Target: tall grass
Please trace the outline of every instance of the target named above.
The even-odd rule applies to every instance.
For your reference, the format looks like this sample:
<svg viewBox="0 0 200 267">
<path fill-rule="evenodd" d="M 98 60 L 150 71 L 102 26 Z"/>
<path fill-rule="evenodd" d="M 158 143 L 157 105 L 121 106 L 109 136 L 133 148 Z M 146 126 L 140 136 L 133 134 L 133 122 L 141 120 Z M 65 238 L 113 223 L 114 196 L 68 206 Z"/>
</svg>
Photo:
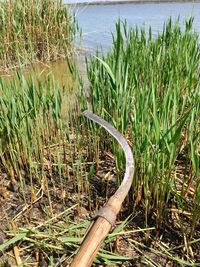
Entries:
<svg viewBox="0 0 200 267">
<path fill-rule="evenodd" d="M 66 121 L 65 107 L 71 103 L 65 101 L 68 88 L 59 86 L 50 76 L 43 82 L 32 77 L 26 80 L 22 74 L 18 72 L 18 80 L 5 81 L 0 79 L 0 169 L 7 174 L 13 185 L 20 184 L 24 197 L 24 202 L 33 203 L 37 195 L 35 191 L 39 184 L 48 199 L 51 218 L 54 212 L 52 205 L 50 192 L 58 182 L 60 191 L 59 198 L 69 200 L 72 193 L 78 203 L 78 216 L 84 192 L 88 193 L 88 209 L 93 209 L 99 205 L 98 200 L 91 197 L 93 192 L 89 192 L 89 182 L 98 168 L 99 159 L 105 150 L 109 150 L 112 141 L 108 135 L 97 127 L 79 117 L 80 108 L 91 108 L 93 112 L 107 119 L 126 136 L 133 148 L 136 168 L 132 190 L 127 199 L 131 211 L 138 206 L 142 206 L 145 213 L 145 222 L 148 226 L 152 217 L 156 222 L 156 230 L 167 220 L 175 224 L 182 233 L 185 244 L 191 246 L 199 241 L 194 232 L 200 220 L 200 176 L 199 172 L 200 136 L 200 102 L 199 69 L 200 49 L 197 36 L 192 30 L 192 18 L 186 22 L 183 30 L 177 21 L 174 25 L 170 19 L 155 39 L 152 35 L 150 27 L 148 33 L 137 28 L 128 30 L 126 23 L 118 22 L 116 26 L 117 35 L 113 38 L 113 47 L 107 55 L 103 55 L 101 59 L 97 56 L 87 60 L 87 71 L 90 88 L 90 95 L 86 98 L 83 91 L 76 106 L 67 109 L 68 115 Z M 124 160 L 121 149 L 113 141 L 112 146 L 120 179 L 122 175 Z M 74 64 L 70 64 L 70 69 L 74 76 L 74 88 L 79 83 L 83 87 Z M 40 234 L 32 232 L 32 243 L 37 237 L 39 246 L 43 249 L 43 245 L 40 241 Z M 66 238 L 60 251 L 64 251 L 65 241 L 74 243 L 78 240 Z M 51 236 L 46 235 L 46 241 L 54 240 L 54 227 Z M 37 3 L 35 11 L 42 5 L 49 1 L 32 2 Z M 29 233 L 23 233 L 19 239 L 11 239 L 13 243 L 22 239 Z M 170 250 L 163 246 L 164 251 L 171 258 Z M 67 230 L 65 225 L 60 228 L 61 232 L 60 236 Z M 10 1 L 4 3 L 28 3 L 24 1 Z M 50 255 L 53 267 L 54 252 Z M 6 247 L 12 243 L 8 242 L 1 246 Z M 42 26 L 43 22 L 39 20 L 36 24 Z M 30 184 L 31 195 L 27 196 Z M 109 257 L 103 261 L 109 263 Z M 78 235 L 76 231 L 70 235 Z M 71 191 L 68 196 L 68 186 Z M 192 255 L 188 249 L 188 256 Z M 119 259 L 119 266 L 123 259 Z M 53 249 L 50 245 L 48 251 Z M 51 8 L 50 4 L 46 9 Z"/>
<path fill-rule="evenodd" d="M 163 26 L 163 31 L 154 38 L 150 27 L 147 34 L 143 29 L 135 28 L 128 30 L 126 23 L 118 22 L 116 26 L 116 37 L 113 36 L 113 47 L 107 55 L 103 55 L 101 59 L 97 57 L 91 57 L 87 62 L 87 70 L 90 87 L 90 98 L 83 103 L 84 109 L 88 104 L 93 112 L 105 118 L 121 131 L 131 142 L 135 158 L 136 170 L 132 190 L 129 197 L 133 200 L 132 208 L 141 203 L 144 208 L 146 225 L 152 217 L 156 217 L 157 227 L 163 222 L 167 216 L 171 216 L 172 211 L 177 214 L 181 229 L 187 238 L 191 238 L 200 218 L 199 206 L 200 202 L 200 194 L 199 171 L 200 161 L 199 157 L 200 151 L 200 102 L 199 69 L 200 49 L 197 36 L 192 29 L 193 19 L 189 19 L 182 29 L 179 22 L 174 23 L 170 20 Z M 119 171 L 121 170 L 123 158 L 118 148 L 114 143 L 113 149 Z M 190 214 L 190 227 L 184 227 L 185 213 Z M 105 136 L 101 135 L 100 143 L 104 143 Z"/>
<path fill-rule="evenodd" d="M 28 83 L 21 74 L 18 74 L 18 81 L 13 80 L 9 84 L 4 82 L 3 80 L 0 80 L 0 87 L 1 95 L 0 103 L 1 109 L 0 113 L 1 127 L 1 159 L 4 164 L 4 168 L 11 169 L 13 173 L 17 173 L 18 169 L 23 169 L 32 162 L 31 157 L 36 161 L 41 160 L 41 153 L 43 153 L 43 146 L 48 144 L 55 136 L 56 129 L 60 127 L 61 95 L 60 91 L 53 84 L 53 88 L 50 80 L 48 80 L 43 84 L 39 82 L 37 86 L 31 77 Z"/>
<path fill-rule="evenodd" d="M 59 58 L 64 58 L 70 54 L 77 26 L 73 16 L 65 6 L 63 6 L 62 1 L 56 0 L 5 0 L 0 2 L 0 70 L 6 70 L 21 65 L 26 65 L 36 61 L 46 61 L 55 60 Z"/>
<path fill-rule="evenodd" d="M 48 184 L 55 184 L 55 180 L 58 179 L 64 196 L 68 189 L 66 186 L 67 181 L 71 180 L 71 185 L 75 184 L 74 175 L 81 176 L 79 166 L 73 166 L 77 154 L 75 152 L 79 146 L 79 136 L 75 136 L 72 129 L 74 123 L 70 115 L 70 111 L 68 108 L 68 117 L 65 113 L 64 105 L 69 105 L 67 98 L 69 88 L 64 85 L 62 89 L 51 76 L 42 82 L 31 76 L 26 80 L 23 75 L 19 73 L 17 80 L 13 78 L 10 82 L 0 79 L 0 163 L 1 170 L 7 175 L 14 187 L 20 185 L 26 196 L 29 188 L 34 192 L 39 185 L 48 194 Z M 79 157 L 82 155 L 80 148 Z"/>
</svg>

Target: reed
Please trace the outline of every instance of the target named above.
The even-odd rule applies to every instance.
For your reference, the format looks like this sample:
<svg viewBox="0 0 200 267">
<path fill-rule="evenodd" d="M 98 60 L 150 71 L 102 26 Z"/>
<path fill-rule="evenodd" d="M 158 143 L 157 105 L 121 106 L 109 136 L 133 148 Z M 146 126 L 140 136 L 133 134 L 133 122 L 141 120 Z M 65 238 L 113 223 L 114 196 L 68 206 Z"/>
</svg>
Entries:
<svg viewBox="0 0 200 267">
<path fill-rule="evenodd" d="M 0 2 L 0 71 L 4 71 L 23 65 L 27 65 L 36 61 L 46 61 L 55 60 L 59 58 L 66 58 L 71 52 L 73 47 L 72 45 L 77 27 L 74 17 L 62 3 L 62 1 L 56 0 L 46 0 L 42 1 L 36 0 L 6 0 Z"/>
<path fill-rule="evenodd" d="M 1 159 L 7 169 L 13 168 L 12 169 L 14 173 L 21 168 L 23 168 L 29 164 L 31 165 L 31 157 L 35 158 L 34 161 L 41 159 L 41 154 L 43 150 L 42 146 L 48 145 L 49 140 L 53 140 L 56 130 L 60 125 L 59 121 L 61 108 L 60 103 L 60 92 L 54 85 L 51 91 L 52 86 L 51 81 L 47 80 L 44 84 L 38 81 L 37 87 L 31 76 L 28 82 L 25 79 L 23 75 L 18 74 L 18 81 L 14 80 L 8 83 L 1 79 L 0 84 L 1 98 L 0 102 L 1 110 L 1 155 Z"/>
<path fill-rule="evenodd" d="M 113 47 L 107 55 L 102 55 L 100 59 L 98 54 L 87 61 L 87 70 L 90 87 L 90 97 L 81 102 L 84 108 L 89 105 L 93 112 L 109 121 L 130 140 L 135 158 L 136 170 L 132 190 L 129 199 L 133 200 L 132 209 L 140 204 L 144 206 L 146 226 L 152 217 L 156 217 L 157 230 L 171 212 L 177 213 L 183 236 L 187 235 L 188 239 L 192 238 L 200 218 L 199 207 L 200 200 L 199 169 L 200 163 L 199 159 L 200 147 L 200 104 L 199 69 L 200 49 L 197 35 L 192 31 L 193 18 L 185 22 L 183 29 L 178 22 L 172 23 L 171 19 L 164 25 L 162 33 L 158 33 L 157 37 L 153 37 L 150 27 L 147 33 L 144 29 L 135 28 L 128 30 L 127 24 L 119 21 L 116 25 L 116 38 L 113 34 Z M 123 158 L 118 147 L 113 143 L 113 149 L 119 173 L 122 169 Z M 189 214 L 190 228 L 186 230 L 184 223 L 186 213 Z M 100 143 L 106 144 L 104 135 L 100 135 Z M 97 129 L 93 128 L 93 134 L 97 133 Z"/>
<path fill-rule="evenodd" d="M 71 92 L 67 86 L 60 87 L 58 83 L 50 76 L 43 81 L 37 80 L 37 78 L 32 76 L 26 79 L 21 73 L 18 73 L 18 78 L 7 81 L 2 78 L 0 80 L 0 94 L 1 96 L 0 103 L 0 162 L 1 170 L 7 175 L 13 186 L 22 187 L 22 191 L 27 194 L 27 187 L 33 191 L 40 185 L 46 193 L 48 190 L 48 184 L 55 184 L 55 176 L 59 181 L 64 195 L 66 194 L 67 188 L 66 184 L 69 179 L 69 169 L 72 177 L 76 174 L 80 177 L 80 171 L 78 166 L 73 166 L 77 154 L 72 151 L 77 150 L 79 145 L 79 135 L 75 136 L 71 134 L 74 122 L 71 117 L 69 109 L 66 117 L 64 106 L 69 105 L 67 97 Z M 78 156 L 81 158 L 81 148 Z M 76 182 L 73 177 L 72 184 Z M 26 203 L 26 195 L 24 200 Z"/>
<path fill-rule="evenodd" d="M 143 207 L 146 228 L 141 230 L 153 243 L 158 235 L 160 226 L 168 219 L 183 236 L 184 242 L 179 246 L 186 248 L 186 261 L 176 255 L 175 248 L 169 248 L 159 243 L 159 249 L 150 248 L 151 252 L 161 255 L 183 266 L 197 266 L 191 258 L 192 244 L 196 245 L 200 239 L 194 234 L 200 218 L 200 184 L 199 179 L 200 127 L 200 100 L 199 69 L 200 49 L 197 36 L 192 29 L 192 19 L 189 19 L 182 30 L 178 22 L 173 24 L 170 19 L 156 38 L 152 36 L 151 27 L 148 32 L 137 28 L 128 30 L 126 23 L 118 22 L 116 26 L 116 38 L 113 34 L 113 47 L 107 55 L 92 57 L 86 61 L 90 95 L 85 96 L 83 83 L 75 65 L 69 61 L 69 66 L 74 78 L 72 89 L 80 85 L 80 90 L 76 104 L 68 109 L 67 120 L 65 107 L 70 103 L 65 101 L 71 92 L 67 86 L 60 87 L 50 75 L 44 82 L 31 76 L 27 79 L 19 72 L 17 80 L 13 79 L 8 82 L 0 78 L 0 166 L 13 185 L 19 185 L 24 198 L 24 207 L 30 207 L 41 190 L 49 200 L 45 210 L 45 222 L 27 231 L 17 229 L 18 233 L 10 234 L 11 239 L 1 245 L 2 250 L 19 241 L 24 247 L 36 245 L 37 249 L 44 251 L 49 265 L 54 266 L 56 261 L 65 259 L 69 263 L 71 255 L 75 253 L 82 231 L 89 222 L 72 223 L 68 210 L 76 208 L 77 215 L 81 215 L 80 208 L 84 201 L 92 212 L 102 202 L 93 194 L 91 181 L 99 170 L 99 158 L 104 159 L 104 152 L 110 151 L 110 143 L 116 162 L 119 182 L 122 175 L 124 160 L 121 150 L 106 133 L 80 115 L 80 110 L 87 108 L 109 121 L 126 136 L 132 146 L 136 169 L 132 189 L 126 201 L 131 212 L 138 206 Z M 105 249 L 100 252 L 97 263 L 121 266 L 124 260 L 133 260 L 128 258 L 107 253 L 109 243 L 114 241 L 114 236 L 125 235 L 127 240 L 140 255 L 144 253 L 144 263 L 153 266 L 159 266 L 146 252 L 147 246 L 128 237 L 131 231 L 126 232 L 122 230 L 132 218 L 128 217 L 105 241 Z M 78 204 L 66 210 L 66 216 L 60 222 L 60 217 L 54 216 L 55 208 L 50 198 L 56 196 L 56 190 L 59 190 L 59 199 L 65 209 L 67 201 L 75 200 Z M 49 2 L 45 1 L 30 1 L 39 4 L 29 9 L 39 12 L 39 6 Z M 155 227 L 149 228 L 151 218 L 155 219 Z M 5 3 L 27 3 L 27 1 L 10 1 Z M 45 6 L 46 10 L 52 6 Z M 42 189 L 37 192 L 38 186 Z"/>
</svg>

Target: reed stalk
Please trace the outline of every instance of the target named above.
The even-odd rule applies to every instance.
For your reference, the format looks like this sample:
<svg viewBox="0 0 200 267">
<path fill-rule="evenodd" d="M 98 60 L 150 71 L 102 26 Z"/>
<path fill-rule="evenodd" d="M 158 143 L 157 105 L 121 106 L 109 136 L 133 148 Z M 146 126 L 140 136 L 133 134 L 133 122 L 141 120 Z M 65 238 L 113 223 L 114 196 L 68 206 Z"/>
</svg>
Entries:
<svg viewBox="0 0 200 267">
<path fill-rule="evenodd" d="M 61 1 L 55 0 L 46 0 L 42 1 L 36 0 L 6 0 L 0 2 L 0 71 L 6 71 L 19 66 L 29 65 L 34 62 L 43 61 L 49 61 L 68 57 L 73 49 L 73 45 L 72 45 L 77 27 L 74 17 L 66 6 L 62 5 Z"/>
<path fill-rule="evenodd" d="M 175 206 L 180 212 L 188 211 L 192 212 L 190 228 L 187 233 L 191 238 L 200 218 L 199 207 L 200 200 L 199 179 L 200 127 L 200 102 L 199 71 L 200 49 L 197 35 L 192 28 L 193 20 L 191 17 L 182 28 L 179 22 L 172 23 L 171 19 L 165 24 L 161 33 L 154 38 L 150 27 L 148 32 L 143 29 L 133 28 L 128 30 L 126 23 L 120 22 L 116 23 L 116 37 L 113 36 L 113 47 L 107 55 L 92 57 L 87 60 L 87 71 L 90 88 L 90 97 L 81 102 L 83 107 L 90 106 L 93 112 L 109 121 L 130 140 L 133 148 L 134 157 L 136 162 L 136 170 L 130 198 L 134 200 L 133 208 L 139 204 L 143 205 L 145 212 L 145 220 L 147 226 L 153 213 L 156 218 L 158 228 L 169 214 L 170 206 Z M 113 142 L 113 150 L 119 172 L 123 169 L 123 158 L 118 147 Z M 100 143 L 104 143 L 105 135 L 100 134 Z M 93 134 L 99 134 L 97 130 L 93 128 Z M 180 216 L 180 222 L 184 222 L 184 216 Z M 190 190 L 195 193 L 190 194 Z"/>
</svg>

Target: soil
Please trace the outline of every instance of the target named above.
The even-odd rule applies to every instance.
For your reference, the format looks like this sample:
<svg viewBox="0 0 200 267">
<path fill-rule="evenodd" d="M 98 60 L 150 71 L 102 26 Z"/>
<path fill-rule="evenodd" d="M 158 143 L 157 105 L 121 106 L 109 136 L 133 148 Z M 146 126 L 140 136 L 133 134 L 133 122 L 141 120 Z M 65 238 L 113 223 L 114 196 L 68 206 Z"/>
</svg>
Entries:
<svg viewBox="0 0 200 267">
<path fill-rule="evenodd" d="M 0 244 L 4 243 L 18 234 L 30 230 L 24 238 L 14 242 L 0 252 L 0 266 L 4 267 L 9 266 L 16 266 L 22 264 L 21 266 L 68 266 L 75 250 L 79 247 L 81 241 L 74 243 L 72 242 L 68 244 L 61 242 L 61 238 L 67 234 L 70 227 L 80 224 L 85 225 L 71 232 L 70 235 L 82 238 L 91 220 L 97 211 L 117 189 L 116 182 L 115 162 L 109 153 L 100 159 L 97 172 L 97 165 L 93 174 L 84 190 L 80 192 L 76 184 L 72 178 L 74 174 L 70 171 L 70 181 L 65 177 L 59 178 L 55 171 L 53 178 L 49 179 L 46 186 L 43 189 L 40 184 L 35 183 L 34 187 L 27 183 L 22 191 L 21 186 L 13 185 L 5 173 L 1 173 L 0 184 Z M 116 255 L 127 256 L 129 259 L 120 264 L 106 265 L 99 256 L 98 259 L 99 263 L 94 264 L 94 266 L 133 266 L 137 267 L 146 266 L 162 266 L 169 267 L 181 266 L 175 259 L 176 255 L 184 260 L 188 258 L 195 263 L 200 264 L 200 241 L 188 246 L 178 223 L 174 218 L 174 214 L 170 211 L 160 229 L 156 229 L 156 215 L 152 213 L 148 228 L 145 223 L 145 218 L 142 203 L 130 214 L 130 205 L 124 205 L 116 223 L 116 227 L 129 216 L 131 218 L 127 224 L 122 230 L 127 232 L 116 237 L 109 243 L 103 244 L 103 249 L 118 254 Z M 194 234 L 193 240 L 200 238 L 200 226 Z M 89 174 L 91 164 L 89 162 L 86 168 Z M 189 222 L 186 216 L 185 230 Z"/>
</svg>

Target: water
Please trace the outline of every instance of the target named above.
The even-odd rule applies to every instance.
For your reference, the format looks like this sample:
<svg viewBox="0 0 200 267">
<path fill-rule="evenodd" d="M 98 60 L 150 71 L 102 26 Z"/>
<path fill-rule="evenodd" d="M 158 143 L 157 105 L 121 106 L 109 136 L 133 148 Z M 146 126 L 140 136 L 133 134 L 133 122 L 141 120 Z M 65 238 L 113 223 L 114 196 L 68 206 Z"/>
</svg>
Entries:
<svg viewBox="0 0 200 267">
<path fill-rule="evenodd" d="M 108 50 L 112 44 L 112 40 L 111 33 L 115 31 L 115 23 L 119 18 L 122 20 L 127 20 L 128 26 L 133 26 L 138 25 L 139 27 L 143 27 L 147 29 L 149 25 L 151 25 L 153 34 L 156 35 L 158 31 L 162 31 L 163 25 L 170 16 L 175 20 L 180 16 L 180 23 L 183 23 L 183 21 L 191 16 L 195 17 L 194 18 L 194 29 L 200 34 L 200 3 L 154 3 L 136 4 L 127 4 L 119 5 L 121 4 L 105 5 L 93 5 L 79 6 L 73 7 L 73 11 L 74 11 L 78 20 L 79 25 L 83 32 L 83 41 L 82 46 L 86 49 L 90 51 L 94 51 L 98 48 L 102 47 L 104 50 Z M 66 2 L 77 2 L 73 0 L 64 0 Z"/>
<path fill-rule="evenodd" d="M 108 50 L 111 45 L 112 47 L 112 41 L 111 32 L 115 32 L 115 23 L 119 18 L 123 20 L 126 19 L 129 26 L 134 26 L 136 25 L 144 27 L 152 26 L 153 33 L 156 35 L 158 31 L 162 30 L 164 22 L 171 16 L 175 21 L 180 15 L 180 20 L 182 21 L 191 16 L 194 16 L 194 29 L 200 33 L 200 3 L 152 3 L 150 4 L 115 4 L 111 5 L 77 6 L 73 8 L 78 20 L 79 25 L 83 32 L 83 41 L 81 45 L 89 54 L 93 52 L 98 48 L 102 47 L 104 50 Z M 36 75 L 43 79 L 49 75 L 53 75 L 60 84 L 64 84 L 69 88 L 72 82 L 69 71 L 65 62 L 61 61 L 50 63 L 37 65 L 35 69 L 28 68 L 25 75 L 27 76 L 31 73 L 32 74 L 36 73 Z M 84 64 L 84 54 L 83 57 L 79 55 L 79 68 L 84 79 L 86 80 L 86 76 Z M 76 0 L 65 0 L 66 3 L 72 2 L 76 2 Z"/>
</svg>

